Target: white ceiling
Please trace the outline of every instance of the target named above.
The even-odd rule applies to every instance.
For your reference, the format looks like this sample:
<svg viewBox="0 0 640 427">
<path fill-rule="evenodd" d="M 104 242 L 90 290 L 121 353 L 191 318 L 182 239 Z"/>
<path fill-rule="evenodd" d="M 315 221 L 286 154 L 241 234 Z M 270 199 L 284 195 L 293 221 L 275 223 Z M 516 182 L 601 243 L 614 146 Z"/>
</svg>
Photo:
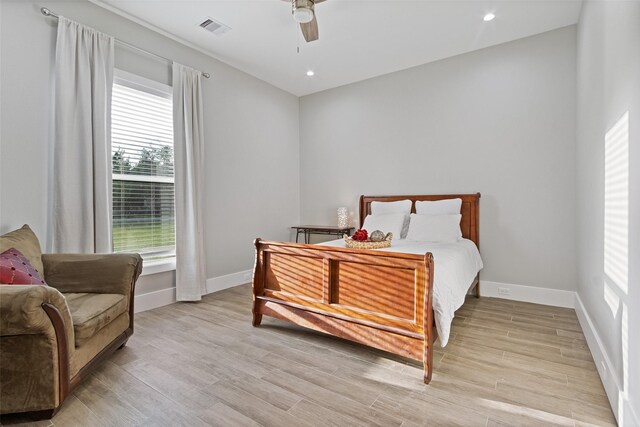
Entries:
<svg viewBox="0 0 640 427">
<path fill-rule="evenodd" d="M 328 0 L 316 6 L 320 40 L 306 43 L 291 15 L 291 5 L 281 0 L 91 0 L 96 3 L 139 19 L 233 66 L 298 96 L 309 94 L 463 53 L 577 23 L 582 0 L 412 0 Z M 208 16 L 231 27 L 231 31 L 221 36 L 214 35 L 197 26 Z M 488 12 L 495 13 L 496 19 L 485 23 L 482 18 Z M 305 76 L 308 69 L 315 70 L 315 77 Z"/>
</svg>

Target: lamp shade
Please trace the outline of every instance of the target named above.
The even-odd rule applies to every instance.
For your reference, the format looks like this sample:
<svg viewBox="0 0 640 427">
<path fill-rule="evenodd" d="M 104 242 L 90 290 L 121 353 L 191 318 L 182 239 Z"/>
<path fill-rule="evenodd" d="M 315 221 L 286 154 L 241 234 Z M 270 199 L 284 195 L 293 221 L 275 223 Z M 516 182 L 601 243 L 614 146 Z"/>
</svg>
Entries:
<svg viewBox="0 0 640 427">
<path fill-rule="evenodd" d="M 348 208 L 346 207 L 340 207 L 337 209 L 338 225 L 340 227 L 345 228 L 349 226 L 349 217 Z"/>
</svg>

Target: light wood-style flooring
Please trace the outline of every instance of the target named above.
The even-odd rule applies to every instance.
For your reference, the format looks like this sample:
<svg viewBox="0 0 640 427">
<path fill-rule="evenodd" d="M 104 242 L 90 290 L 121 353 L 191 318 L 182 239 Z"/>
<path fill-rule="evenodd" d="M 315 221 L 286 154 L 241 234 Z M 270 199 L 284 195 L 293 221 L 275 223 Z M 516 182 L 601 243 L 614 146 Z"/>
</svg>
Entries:
<svg viewBox="0 0 640 427">
<path fill-rule="evenodd" d="M 251 327 L 251 291 L 247 285 L 206 296 L 201 303 L 178 303 L 136 315 L 136 329 L 126 348 L 118 352 L 72 394 L 54 420 L 28 424 L 18 417 L 5 417 L 1 423 L 43 426 L 243 426 L 404 426 L 564 426 L 615 425 L 615 421 L 577 319 L 573 310 L 488 298 L 470 298 L 457 313 L 449 346 L 436 352 L 433 379 L 429 386 L 422 383 L 422 367 L 415 362 L 306 330 L 266 317 L 259 328 Z"/>
</svg>

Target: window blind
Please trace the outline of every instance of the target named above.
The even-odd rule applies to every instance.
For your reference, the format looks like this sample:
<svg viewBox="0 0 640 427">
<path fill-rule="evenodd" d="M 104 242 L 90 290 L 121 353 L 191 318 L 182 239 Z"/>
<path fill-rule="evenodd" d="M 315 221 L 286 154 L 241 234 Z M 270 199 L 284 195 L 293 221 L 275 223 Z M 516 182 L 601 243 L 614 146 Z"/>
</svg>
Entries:
<svg viewBox="0 0 640 427">
<path fill-rule="evenodd" d="M 129 84 L 125 81 L 117 80 L 113 85 L 112 102 L 112 161 L 113 183 L 113 243 L 115 252 L 139 252 L 148 259 L 175 255 L 175 214 L 173 156 L 173 120 L 171 92 L 163 93 L 157 90 L 147 90 L 138 84 Z"/>
</svg>

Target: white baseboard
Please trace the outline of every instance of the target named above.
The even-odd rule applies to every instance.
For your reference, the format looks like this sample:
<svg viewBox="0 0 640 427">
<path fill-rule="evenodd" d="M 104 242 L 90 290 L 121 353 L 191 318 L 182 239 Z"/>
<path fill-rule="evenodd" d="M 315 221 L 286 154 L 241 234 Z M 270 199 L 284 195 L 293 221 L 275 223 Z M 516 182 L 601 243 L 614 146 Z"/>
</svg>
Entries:
<svg viewBox="0 0 640 427">
<path fill-rule="evenodd" d="M 561 290 L 504 283 L 480 280 L 480 286 L 481 296 L 493 297 L 539 304 L 569 308 L 574 308 L 576 292 L 572 291 Z"/>
<path fill-rule="evenodd" d="M 176 302 L 176 289 L 174 287 L 166 289 L 147 293 L 135 296 L 134 310 L 136 313 L 168 305 Z M 206 284 L 206 290 L 208 294 L 244 284 L 250 282 L 252 277 L 252 270 L 250 269 L 218 277 L 207 279 Z"/>
<path fill-rule="evenodd" d="M 176 294 L 175 287 L 170 288 L 138 295 L 135 296 L 134 311 L 136 313 L 168 305 L 176 301 Z"/>
<path fill-rule="evenodd" d="M 576 293 L 575 302 L 575 310 L 595 363 L 600 377 L 603 384 L 614 414 L 620 426 L 640 426 L 640 420 L 634 411 L 629 401 L 617 375 L 614 365 L 611 360 L 596 329 L 592 320 L 578 295 Z"/>
<path fill-rule="evenodd" d="M 219 291 L 244 284 L 251 282 L 252 278 L 253 271 L 254 270 L 250 269 L 218 277 L 207 279 L 206 285 L 207 293 L 211 293 Z"/>
<path fill-rule="evenodd" d="M 576 292 L 519 285 L 488 281 L 481 281 L 481 295 L 485 296 L 563 307 L 574 308 Z M 135 313 L 163 306 L 175 302 L 175 287 L 135 296 Z M 208 279 L 206 283 L 207 293 L 212 293 L 251 282 L 252 270 L 250 269 L 226 275 Z M 505 289 L 509 290 L 509 295 L 500 294 L 499 289 Z"/>
</svg>

